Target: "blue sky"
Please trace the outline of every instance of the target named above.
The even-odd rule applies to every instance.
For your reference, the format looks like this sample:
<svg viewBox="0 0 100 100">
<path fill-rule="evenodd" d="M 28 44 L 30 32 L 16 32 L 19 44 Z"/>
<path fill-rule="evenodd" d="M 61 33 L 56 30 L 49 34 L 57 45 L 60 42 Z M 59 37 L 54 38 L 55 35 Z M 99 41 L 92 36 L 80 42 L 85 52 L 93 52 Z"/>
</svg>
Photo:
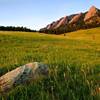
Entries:
<svg viewBox="0 0 100 100">
<path fill-rule="evenodd" d="M 49 23 L 50 23 L 55 20 L 59 19 L 61 17 L 75 13 L 80 13 L 81 11 L 84 12 L 88 10 L 92 5 L 97 6 L 95 7 L 100 8 L 100 0 L 0 0 L 0 25 L 9 26 L 23 26 L 34 29 L 39 29 L 45 26 Z"/>
</svg>

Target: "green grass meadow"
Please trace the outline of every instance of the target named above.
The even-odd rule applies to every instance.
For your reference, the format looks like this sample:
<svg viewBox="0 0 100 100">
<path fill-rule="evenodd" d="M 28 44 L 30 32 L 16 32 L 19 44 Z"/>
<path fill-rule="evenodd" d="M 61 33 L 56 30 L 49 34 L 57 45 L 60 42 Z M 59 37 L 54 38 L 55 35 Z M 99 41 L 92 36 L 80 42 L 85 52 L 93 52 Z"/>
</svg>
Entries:
<svg viewBox="0 0 100 100">
<path fill-rule="evenodd" d="M 67 33 L 66 32 L 66 36 L 60 35 L 49 35 L 40 33 L 18 32 L 0 32 L 0 76 L 1 76 L 7 72 L 12 70 L 22 65 L 32 62 L 42 62 L 47 64 L 49 68 L 49 75 L 29 84 L 21 85 L 14 88 L 9 92 L 6 94 L 1 94 L 0 97 L 1 100 L 100 100 L 100 90 L 98 93 L 97 89 L 100 89 L 100 27 L 96 28 L 87 30 L 80 30 L 75 32 Z"/>
</svg>

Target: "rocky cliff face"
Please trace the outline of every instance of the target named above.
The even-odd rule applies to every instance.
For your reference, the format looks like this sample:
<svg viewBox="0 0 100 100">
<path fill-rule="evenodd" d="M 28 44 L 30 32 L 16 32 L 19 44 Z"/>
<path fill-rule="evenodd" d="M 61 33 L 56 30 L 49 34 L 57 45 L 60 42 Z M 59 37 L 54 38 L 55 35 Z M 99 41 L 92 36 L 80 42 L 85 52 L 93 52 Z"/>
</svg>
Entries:
<svg viewBox="0 0 100 100">
<path fill-rule="evenodd" d="M 94 6 L 92 6 L 89 10 L 85 16 L 84 21 L 87 21 L 91 18 L 95 16 L 98 16 L 98 9 Z"/>
<path fill-rule="evenodd" d="M 75 15 L 69 22 L 69 24 L 73 24 L 79 22 L 81 17 L 82 17 L 82 13 Z"/>
<path fill-rule="evenodd" d="M 60 27 L 62 25 L 66 25 L 68 23 L 68 19 L 66 15 L 65 17 L 61 18 L 57 25 L 54 27 L 55 29 Z"/>
<path fill-rule="evenodd" d="M 65 17 L 63 17 L 60 19 L 48 25 L 47 25 L 46 29 L 54 29 L 58 28 L 62 25 L 64 25 L 68 23 L 68 19 L 66 15 Z"/>
<path fill-rule="evenodd" d="M 89 9 L 90 10 L 84 13 L 75 14 L 68 16 L 63 17 L 60 19 L 48 25 L 44 28 L 40 29 L 40 31 L 47 32 L 50 30 L 50 31 L 54 30 L 52 31 L 57 30 L 58 30 L 59 33 L 59 29 L 60 27 L 60 32 L 61 30 L 65 30 L 61 32 L 67 32 L 70 31 L 68 29 L 69 27 L 71 32 L 71 28 L 72 30 L 73 31 L 78 29 L 87 28 L 88 28 L 100 26 L 100 10 L 98 9 L 94 6 L 93 6 Z"/>
</svg>

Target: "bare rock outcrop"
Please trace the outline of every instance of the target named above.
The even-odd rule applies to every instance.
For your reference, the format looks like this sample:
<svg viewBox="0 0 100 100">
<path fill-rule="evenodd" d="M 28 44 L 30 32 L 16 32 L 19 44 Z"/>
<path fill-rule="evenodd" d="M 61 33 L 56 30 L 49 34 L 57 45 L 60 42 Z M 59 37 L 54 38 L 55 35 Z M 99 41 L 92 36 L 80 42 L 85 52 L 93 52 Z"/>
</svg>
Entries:
<svg viewBox="0 0 100 100">
<path fill-rule="evenodd" d="M 68 19 L 66 15 L 65 17 L 63 17 L 60 19 L 56 21 L 51 23 L 52 24 L 47 25 L 46 28 L 48 30 L 52 29 L 56 29 L 63 25 L 66 25 L 64 24 L 68 23 Z"/>
<path fill-rule="evenodd" d="M 54 29 L 59 28 L 59 27 L 68 23 L 68 19 L 66 15 L 65 17 L 64 17 L 60 19 L 58 24 L 54 27 Z"/>
<path fill-rule="evenodd" d="M 82 13 L 75 15 L 71 20 L 70 22 L 69 20 L 69 24 L 77 23 L 80 19 L 82 15 Z"/>
<path fill-rule="evenodd" d="M 19 67 L 14 70 L 11 71 L 0 77 L 0 91 L 3 92 L 9 90 L 13 87 L 17 85 L 18 85 L 31 81 L 36 79 L 42 75 L 47 75 L 48 73 L 48 69 L 47 65 L 41 63 L 35 62 L 34 63 L 30 63 Z"/>
<path fill-rule="evenodd" d="M 46 29 L 51 29 L 52 25 L 53 24 L 48 24 L 50 25 L 47 25 Z"/>
<path fill-rule="evenodd" d="M 89 10 L 87 14 L 85 16 L 84 21 L 86 21 L 95 16 L 96 16 L 96 15 L 98 11 L 96 7 L 94 6 L 92 6 Z"/>
</svg>

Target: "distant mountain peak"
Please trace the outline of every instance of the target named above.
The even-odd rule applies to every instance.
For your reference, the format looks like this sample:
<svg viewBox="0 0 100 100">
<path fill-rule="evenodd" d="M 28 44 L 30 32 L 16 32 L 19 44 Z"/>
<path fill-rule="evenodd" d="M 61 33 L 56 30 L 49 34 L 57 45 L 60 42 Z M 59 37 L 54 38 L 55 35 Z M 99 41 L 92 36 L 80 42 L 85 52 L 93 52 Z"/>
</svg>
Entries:
<svg viewBox="0 0 100 100">
<path fill-rule="evenodd" d="M 91 9 L 97 9 L 94 5 L 89 8 Z"/>
<path fill-rule="evenodd" d="M 97 14 L 98 10 L 95 6 L 91 6 L 88 12 L 85 16 L 84 21 L 86 21 Z"/>
</svg>

